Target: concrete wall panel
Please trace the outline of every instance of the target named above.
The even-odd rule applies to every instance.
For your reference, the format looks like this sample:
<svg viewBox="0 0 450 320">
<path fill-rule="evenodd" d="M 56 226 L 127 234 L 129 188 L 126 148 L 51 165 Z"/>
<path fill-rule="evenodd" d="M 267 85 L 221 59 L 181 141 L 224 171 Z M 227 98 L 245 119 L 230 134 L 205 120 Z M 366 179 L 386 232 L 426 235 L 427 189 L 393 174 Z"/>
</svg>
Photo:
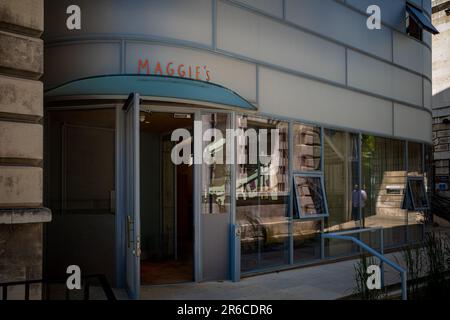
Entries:
<svg viewBox="0 0 450 320">
<path fill-rule="evenodd" d="M 394 46 L 393 49 L 394 59 L 394 63 L 414 71 L 425 75 L 431 79 L 431 69 L 428 67 L 431 66 L 431 61 L 430 50 L 425 46 L 421 43 L 409 37 L 404 34 L 398 32 L 394 32 L 393 42 Z"/>
<path fill-rule="evenodd" d="M 321 34 L 327 37 L 333 38 L 344 43 L 385 59 L 391 61 L 391 31 L 387 28 L 383 28 L 375 31 L 367 29 L 366 24 L 367 17 L 335 1 L 331 0 L 312 1 L 310 0 L 286 0 L 286 19 L 305 28 Z"/>
<path fill-rule="evenodd" d="M 432 85 L 430 81 L 426 79 L 424 79 L 423 83 L 424 101 L 424 107 L 431 110 L 432 108 Z"/>
<path fill-rule="evenodd" d="M 65 82 L 89 76 L 111 74 L 120 74 L 120 64 L 121 48 L 119 43 L 115 42 L 93 42 L 91 43 L 76 43 L 63 46 L 58 46 L 46 47 L 45 52 L 45 67 L 44 81 L 46 88 L 48 88 L 65 83 Z M 90 61 L 95 61 L 95 63 L 87 63 Z"/>
<path fill-rule="evenodd" d="M 423 10 L 431 16 L 432 12 L 432 0 L 422 0 L 422 4 Z"/>
<path fill-rule="evenodd" d="M 404 101 L 418 106 L 422 106 L 422 78 L 419 76 L 384 62 L 374 59 L 362 54 L 349 50 L 348 53 L 348 84 L 353 87 L 401 101 Z"/>
<path fill-rule="evenodd" d="M 250 7 L 252 7 L 259 10 L 271 15 L 278 16 L 276 17 L 282 18 L 283 16 L 283 0 L 237 0 L 237 2 L 239 2 Z"/>
<path fill-rule="evenodd" d="M 430 114 L 424 110 L 413 109 L 403 105 L 399 104 L 394 104 L 394 135 L 400 138 L 405 138 L 421 140 L 430 143 L 432 142 L 432 118 Z"/>
<path fill-rule="evenodd" d="M 98 0 L 94 1 L 88 0 L 79 0 L 75 3 L 81 8 L 82 18 L 81 30 L 68 30 L 65 25 L 67 17 L 66 9 L 69 5 L 74 4 L 72 0 L 61 0 L 57 1 L 51 1 L 51 5 L 46 6 L 45 13 L 47 17 L 45 21 L 46 29 L 45 38 L 54 38 L 68 36 L 79 36 L 87 34 L 106 35 L 122 34 L 145 37 L 149 36 L 176 39 L 194 42 L 210 46 L 212 42 L 212 7 L 211 0 L 133 0 L 132 2 L 125 0 Z"/>
<path fill-rule="evenodd" d="M 405 0 L 391 0 L 387 1 L 383 0 L 347 0 L 346 3 L 366 13 L 367 8 L 371 5 L 377 5 L 380 7 L 382 14 L 381 18 L 384 23 L 395 28 L 400 31 L 405 31 L 406 27 L 405 20 Z"/>
<path fill-rule="evenodd" d="M 343 83 L 345 82 L 345 51 L 343 47 L 315 36 L 282 24 L 274 20 L 225 3 L 219 2 L 218 7 L 218 33 L 217 44 L 220 49 L 265 62 L 333 81 Z"/>
<path fill-rule="evenodd" d="M 392 104 L 388 101 L 375 98 L 326 84 L 286 74 L 268 69 L 262 68 L 260 72 L 260 108 L 262 112 L 279 115 L 341 127 L 358 129 L 383 134 L 392 134 Z"/>
</svg>

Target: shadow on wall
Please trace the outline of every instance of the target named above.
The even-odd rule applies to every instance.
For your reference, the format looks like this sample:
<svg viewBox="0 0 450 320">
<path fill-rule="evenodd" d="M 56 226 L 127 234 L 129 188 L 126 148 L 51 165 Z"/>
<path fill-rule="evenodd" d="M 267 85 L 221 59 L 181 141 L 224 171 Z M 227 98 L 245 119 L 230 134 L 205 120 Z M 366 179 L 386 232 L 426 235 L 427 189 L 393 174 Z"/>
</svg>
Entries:
<svg viewBox="0 0 450 320">
<path fill-rule="evenodd" d="M 448 107 L 450 106 L 450 87 L 448 88 L 447 88 L 432 95 L 432 104 L 433 108 L 437 108 Z"/>
</svg>

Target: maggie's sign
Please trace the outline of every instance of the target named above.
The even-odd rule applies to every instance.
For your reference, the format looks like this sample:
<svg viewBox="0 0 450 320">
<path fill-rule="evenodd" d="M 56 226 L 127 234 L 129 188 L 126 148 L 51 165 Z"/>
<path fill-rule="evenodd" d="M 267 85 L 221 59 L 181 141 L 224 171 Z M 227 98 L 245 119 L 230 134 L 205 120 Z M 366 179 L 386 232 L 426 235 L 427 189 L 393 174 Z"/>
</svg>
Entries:
<svg viewBox="0 0 450 320">
<path fill-rule="evenodd" d="M 211 73 L 209 69 L 206 65 L 194 65 L 172 62 L 162 63 L 158 60 L 140 59 L 138 61 L 137 70 L 137 74 L 158 75 L 177 76 L 183 78 L 191 78 L 191 79 L 207 81 L 207 82 L 211 81 Z"/>
</svg>

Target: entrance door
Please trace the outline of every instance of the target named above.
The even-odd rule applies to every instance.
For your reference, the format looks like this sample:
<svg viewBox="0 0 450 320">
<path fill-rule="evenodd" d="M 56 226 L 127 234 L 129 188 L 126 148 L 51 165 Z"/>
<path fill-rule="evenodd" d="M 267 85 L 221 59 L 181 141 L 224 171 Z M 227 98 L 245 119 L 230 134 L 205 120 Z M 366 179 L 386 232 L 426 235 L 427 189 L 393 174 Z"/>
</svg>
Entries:
<svg viewBox="0 0 450 320">
<path fill-rule="evenodd" d="M 168 284 L 193 281 L 194 277 L 193 251 L 194 243 L 193 178 L 193 165 L 189 163 L 180 163 L 172 161 L 172 155 L 176 142 L 172 141 L 172 133 L 176 130 L 184 130 L 192 135 L 193 125 L 193 115 L 189 113 L 171 112 L 167 109 L 160 112 L 156 111 L 150 106 L 142 106 L 140 117 L 140 185 L 141 245 L 142 253 L 140 261 L 141 269 L 141 285 L 153 285 Z M 191 139 L 184 139 L 178 143 L 184 145 L 193 143 Z"/>
<path fill-rule="evenodd" d="M 130 96 L 123 108 L 124 142 L 124 166 L 125 176 L 124 193 L 125 209 L 126 251 L 126 285 L 130 298 L 135 299 L 139 299 L 140 283 L 140 221 L 140 201 L 139 150 L 139 125 L 140 127 L 139 117 L 140 101 L 139 94 L 135 93 Z"/>
</svg>

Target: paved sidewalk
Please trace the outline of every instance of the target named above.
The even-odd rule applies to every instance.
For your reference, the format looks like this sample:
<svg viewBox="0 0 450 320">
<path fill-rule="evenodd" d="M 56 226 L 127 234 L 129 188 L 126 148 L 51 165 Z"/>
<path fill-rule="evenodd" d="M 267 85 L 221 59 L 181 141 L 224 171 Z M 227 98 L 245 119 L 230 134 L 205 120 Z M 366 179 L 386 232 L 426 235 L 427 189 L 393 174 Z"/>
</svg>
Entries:
<svg viewBox="0 0 450 320">
<path fill-rule="evenodd" d="M 311 299 L 328 300 L 341 298 L 351 294 L 355 285 L 354 274 L 354 266 L 357 259 L 318 266 L 308 267 L 245 278 L 236 283 L 227 281 L 221 282 L 190 283 L 169 285 L 143 286 L 141 290 L 141 299 L 163 299 L 186 300 L 202 299 L 213 300 L 221 299 L 240 300 L 257 299 L 255 300 L 276 299 L 284 300 L 288 299 L 303 300 Z M 385 270 L 385 281 L 386 285 L 400 282 L 399 273 L 386 265 Z M 397 263 L 396 257 L 401 261 L 399 252 L 385 255 L 388 259 Z M 118 295 L 119 299 L 124 295 Z"/>
</svg>

